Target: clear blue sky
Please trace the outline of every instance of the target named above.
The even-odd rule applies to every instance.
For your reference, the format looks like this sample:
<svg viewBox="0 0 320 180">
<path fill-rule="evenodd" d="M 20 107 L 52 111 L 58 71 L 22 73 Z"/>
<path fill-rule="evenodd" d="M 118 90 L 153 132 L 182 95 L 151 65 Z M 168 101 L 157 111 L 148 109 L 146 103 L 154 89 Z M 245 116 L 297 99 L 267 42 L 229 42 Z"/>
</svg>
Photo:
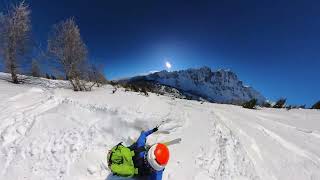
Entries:
<svg viewBox="0 0 320 180">
<path fill-rule="evenodd" d="M 58 0 L 27 0 L 32 10 L 33 34 L 34 38 L 45 46 L 48 33 L 52 25 L 63 19 L 74 16 L 80 27 L 82 35 L 90 51 L 90 59 L 106 65 L 105 72 L 109 79 L 130 76 L 151 71 L 164 69 L 165 59 L 169 59 L 172 64 L 173 70 L 195 67 L 208 66 L 214 69 L 223 68 L 229 68 L 236 72 L 242 81 L 255 88 L 268 98 L 274 100 L 280 97 L 287 97 L 289 103 L 309 105 L 320 99 L 320 1 L 302 0 L 298 1 L 286 0 L 210 0 L 179 1 L 169 0 L 154 1 L 150 0 Z M 0 0 L 1 11 L 11 1 L 7 0 Z"/>
</svg>

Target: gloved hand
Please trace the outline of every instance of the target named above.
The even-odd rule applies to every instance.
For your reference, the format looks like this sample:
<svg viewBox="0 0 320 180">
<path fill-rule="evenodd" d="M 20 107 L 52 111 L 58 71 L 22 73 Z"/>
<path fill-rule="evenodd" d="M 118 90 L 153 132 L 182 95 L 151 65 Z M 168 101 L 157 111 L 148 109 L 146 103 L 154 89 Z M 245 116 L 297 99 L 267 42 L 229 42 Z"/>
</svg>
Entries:
<svg viewBox="0 0 320 180">
<path fill-rule="evenodd" d="M 158 131 L 158 127 L 156 127 L 151 131 L 155 132 Z"/>
</svg>

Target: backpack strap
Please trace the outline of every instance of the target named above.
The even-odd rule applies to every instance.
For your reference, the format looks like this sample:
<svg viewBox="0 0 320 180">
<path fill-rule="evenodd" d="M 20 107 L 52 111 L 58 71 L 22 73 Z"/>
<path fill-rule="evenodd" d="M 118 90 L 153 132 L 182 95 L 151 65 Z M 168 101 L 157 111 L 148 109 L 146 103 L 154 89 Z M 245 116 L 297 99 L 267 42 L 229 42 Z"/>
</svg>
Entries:
<svg viewBox="0 0 320 180">
<path fill-rule="evenodd" d="M 146 149 L 144 146 L 140 146 L 142 147 L 139 147 L 133 150 L 135 154 L 138 154 L 147 150 Z"/>
<path fill-rule="evenodd" d="M 116 151 L 120 145 L 122 145 L 123 142 L 121 142 L 116 145 Z"/>
<path fill-rule="evenodd" d="M 113 152 L 112 151 L 113 147 L 111 150 L 110 149 L 107 156 L 108 158 L 108 167 L 110 167 L 112 162 L 111 163 L 111 159 Z M 122 145 L 123 142 L 118 143 L 115 147 L 116 147 L 116 151 L 120 145 Z"/>
<path fill-rule="evenodd" d="M 146 151 L 147 150 L 145 146 L 137 147 L 137 143 L 136 143 L 132 144 L 132 145 L 128 147 L 131 151 L 134 151 L 135 155 L 140 153 L 141 152 Z"/>
<path fill-rule="evenodd" d="M 133 158 L 133 161 L 136 168 L 138 168 L 138 176 L 142 177 L 147 176 L 149 176 L 153 171 L 153 170 L 150 166 L 146 159 L 147 153 L 147 149 L 148 147 L 143 146 L 141 147 L 136 147 L 133 150 L 135 154 Z M 141 152 L 145 152 L 145 153 L 144 157 L 140 157 L 139 155 Z"/>
</svg>

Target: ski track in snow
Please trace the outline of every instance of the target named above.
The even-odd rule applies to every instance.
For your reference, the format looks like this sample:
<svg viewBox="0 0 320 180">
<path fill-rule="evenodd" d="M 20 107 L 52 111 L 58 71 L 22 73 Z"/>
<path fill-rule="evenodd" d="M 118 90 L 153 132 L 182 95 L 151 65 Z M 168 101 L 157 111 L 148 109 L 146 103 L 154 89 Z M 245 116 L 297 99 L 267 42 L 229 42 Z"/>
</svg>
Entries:
<svg viewBox="0 0 320 180">
<path fill-rule="evenodd" d="M 88 93 L 76 93 L 66 89 L 59 89 L 66 83 L 57 81 L 52 86 L 47 80 L 37 80 L 38 85 L 30 84 L 18 86 L 12 85 L 0 80 L 0 86 L 11 88 L 10 97 L 6 96 L 5 88 L 1 88 L 0 95 L 3 99 L 0 102 L 0 179 L 47 179 L 51 180 L 70 179 L 83 179 L 123 180 L 123 178 L 112 176 L 106 165 L 106 151 L 119 142 L 129 145 L 137 138 L 141 130 L 151 129 L 163 121 L 160 131 L 149 137 L 147 144 L 166 141 L 181 137 L 183 141 L 179 144 L 170 146 L 171 158 L 163 176 L 163 180 L 206 180 L 275 180 L 279 179 L 296 180 L 311 180 L 320 179 L 320 132 L 318 126 L 306 126 L 300 127 L 298 121 L 307 115 L 297 112 L 291 115 L 287 112 L 276 111 L 273 113 L 266 110 L 251 111 L 235 106 L 204 103 L 176 99 L 152 94 L 148 97 L 119 89 L 115 94 L 111 93 L 113 89 L 110 85 Z M 308 113 L 314 113 L 312 117 L 319 118 L 320 114 L 309 110 Z M 287 117 L 297 120 L 287 124 Z"/>
<path fill-rule="evenodd" d="M 264 179 L 286 179 L 284 178 L 293 179 L 315 179 L 319 176 L 320 162 L 318 149 L 320 142 L 318 138 L 312 130 L 302 130 L 294 126 L 285 124 L 274 120 L 270 120 L 271 118 L 259 115 L 259 111 L 253 111 L 253 114 L 244 114 L 244 112 L 235 112 L 231 114 L 229 110 L 224 109 L 220 109 L 216 112 L 219 116 L 226 124 L 229 124 L 237 135 L 245 143 L 244 146 L 250 157 L 258 170 L 258 175 Z M 263 141 L 255 141 L 253 137 L 257 138 L 259 136 L 263 137 Z M 293 167 L 298 169 L 301 171 L 292 171 Z M 313 151 L 308 151 L 306 148 L 307 147 Z M 247 121 L 240 120 L 239 117 L 246 120 Z M 268 167 L 268 163 L 273 165 Z"/>
<path fill-rule="evenodd" d="M 132 109 L 129 111 L 123 111 L 93 104 L 82 104 L 75 100 L 68 98 L 53 98 L 52 94 L 35 89 L 31 89 L 30 91 L 16 95 L 0 105 L 8 108 L 2 108 L 1 115 L 2 122 L 1 127 L 1 159 L 5 160 L 3 167 L 2 175 L 6 176 L 8 167 L 18 164 L 27 159 L 35 163 L 31 165 L 31 173 L 41 178 L 51 179 L 69 179 L 70 167 L 74 161 L 81 159 L 82 154 L 100 147 L 100 151 L 104 152 L 118 141 L 127 141 L 123 139 L 112 140 L 107 146 L 106 142 L 94 142 L 101 137 L 105 140 L 110 139 L 111 136 L 121 137 L 124 130 L 132 128 L 139 133 L 142 129 L 146 129 L 156 126 L 157 121 L 150 125 L 146 120 L 150 118 L 143 111 L 144 105 L 148 103 L 147 99 L 142 104 L 138 105 L 136 110 Z M 79 122 L 75 117 L 70 117 L 71 121 L 82 127 L 69 129 L 63 128 L 58 131 L 57 130 L 35 137 L 31 137 L 32 141 L 25 140 L 30 133 L 39 116 L 46 111 L 54 111 L 59 114 L 64 105 L 72 109 L 78 109 L 85 114 L 100 114 L 107 119 L 107 123 L 101 120 L 94 120 L 90 122 Z M 162 130 L 171 132 L 176 130 L 182 126 L 180 122 L 170 119 L 171 109 L 169 113 L 159 118 L 159 120 L 165 118 L 166 124 Z M 103 162 L 98 165 L 94 164 L 88 165 L 88 172 L 93 176 L 105 175 L 109 173 L 105 168 L 105 164 Z M 28 105 L 20 106 L 19 101 L 26 101 Z M 20 115 L 10 117 L 18 111 Z M 30 101 L 27 97 L 33 97 Z M 112 124 L 112 127 L 105 124 Z"/>
<path fill-rule="evenodd" d="M 5 174 L 8 167 L 14 159 L 14 157 L 19 151 L 19 144 L 29 135 L 31 130 L 36 122 L 37 116 L 56 105 L 53 100 L 51 96 L 47 99 L 43 98 L 39 101 L 34 102 L 30 101 L 28 102 L 28 106 L 21 108 L 17 101 L 24 97 L 28 97 L 37 96 L 38 93 L 43 93 L 42 89 L 33 88 L 28 91 L 24 93 L 18 95 L 11 98 L 7 101 L 1 103 L 0 118 L 3 120 L 1 124 L 1 131 L 0 138 L 1 152 L 4 154 L 1 154 L 1 159 L 3 159 L 5 163 L 2 169 L 2 174 Z M 7 116 L 11 116 L 14 115 L 13 119 Z"/>
<path fill-rule="evenodd" d="M 204 170 L 194 179 L 204 179 L 227 180 L 231 179 L 250 180 L 258 180 L 259 178 L 256 174 L 255 170 L 252 163 L 245 153 L 242 149 L 241 144 L 237 138 L 233 134 L 231 130 L 223 124 L 219 117 L 212 112 L 213 120 L 211 123 L 210 134 L 210 149 L 206 149 L 202 148 L 197 161 L 198 166 Z"/>
</svg>

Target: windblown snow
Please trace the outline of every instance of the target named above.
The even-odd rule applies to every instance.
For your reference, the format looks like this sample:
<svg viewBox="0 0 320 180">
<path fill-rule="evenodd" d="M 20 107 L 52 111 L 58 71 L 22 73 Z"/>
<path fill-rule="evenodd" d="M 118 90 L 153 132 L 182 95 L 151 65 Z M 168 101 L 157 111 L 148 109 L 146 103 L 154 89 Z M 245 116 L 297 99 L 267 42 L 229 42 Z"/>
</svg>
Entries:
<svg viewBox="0 0 320 180">
<path fill-rule="evenodd" d="M 252 110 L 244 109 L 238 106 L 207 103 L 178 99 L 152 94 L 148 97 L 132 92 L 125 92 L 122 88 L 112 95 L 113 87 L 108 85 L 89 92 L 76 92 L 64 87 L 68 86 L 68 82 L 40 79 L 33 79 L 25 84 L 15 85 L 0 79 L 0 179 L 47 179 L 51 180 L 60 179 L 82 180 L 87 179 L 111 180 L 120 179 L 111 175 L 106 165 L 106 151 L 121 141 L 129 145 L 136 139 L 141 130 L 152 128 L 163 120 L 165 123 L 158 132 L 148 139 L 149 144 L 171 140 L 180 137 L 181 143 L 170 146 L 171 158 L 162 179 L 169 180 L 275 180 L 313 180 L 320 179 L 320 112 L 315 110 L 304 110 L 266 109 Z M 2 78 L 7 74 L 0 74 Z"/>
</svg>

